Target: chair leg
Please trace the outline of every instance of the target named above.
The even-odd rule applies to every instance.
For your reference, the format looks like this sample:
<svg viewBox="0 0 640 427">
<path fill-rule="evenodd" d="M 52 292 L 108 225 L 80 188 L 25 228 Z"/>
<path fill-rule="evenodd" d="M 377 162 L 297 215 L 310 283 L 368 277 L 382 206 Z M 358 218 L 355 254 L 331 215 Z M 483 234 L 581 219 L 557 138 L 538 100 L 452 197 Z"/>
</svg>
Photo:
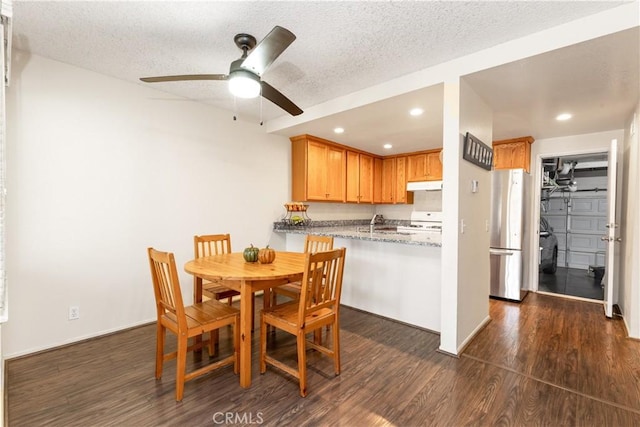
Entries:
<svg viewBox="0 0 640 427">
<path fill-rule="evenodd" d="M 214 347 L 214 351 L 213 355 L 217 355 L 217 350 L 219 347 L 219 329 L 215 329 L 210 331 L 210 339 Z M 229 298 L 229 306 L 231 303 L 231 298 Z M 220 301 L 217 297 L 216 295 L 216 301 Z"/>
<path fill-rule="evenodd" d="M 300 393 L 301 397 L 306 397 L 307 393 L 307 389 L 306 354 L 306 340 L 304 331 L 299 331 L 297 335 L 298 366 Z"/>
<path fill-rule="evenodd" d="M 267 339 L 267 325 L 264 320 L 264 316 L 261 312 L 261 318 L 260 323 L 261 327 L 260 334 L 260 373 L 263 374 L 266 372 L 266 361 Z"/>
<path fill-rule="evenodd" d="M 233 332 L 234 354 L 234 374 L 238 374 L 240 365 L 240 319 L 238 315 L 234 318 L 233 328 Z"/>
<path fill-rule="evenodd" d="M 208 349 L 208 353 L 210 357 L 217 355 L 218 339 L 217 335 L 218 329 L 214 329 L 216 330 L 212 330 L 209 332 Z"/>
<path fill-rule="evenodd" d="M 156 350 L 156 366 L 155 375 L 156 379 L 160 379 L 162 375 L 163 367 L 164 352 L 164 348 L 165 328 L 158 321 L 157 325 Z"/>
<path fill-rule="evenodd" d="M 188 342 L 186 335 L 182 335 L 178 334 L 177 356 L 176 361 L 176 401 L 181 401 L 183 397 L 184 392 L 186 361 L 186 356 L 187 352 Z"/>
<path fill-rule="evenodd" d="M 263 290 L 263 309 L 270 308 L 271 306 L 272 297 L 272 293 L 270 288 Z"/>
<path fill-rule="evenodd" d="M 332 326 L 333 332 L 333 344 L 334 362 L 334 366 L 335 376 L 339 375 L 341 370 L 340 355 L 339 327 L 336 321 Z"/>
</svg>

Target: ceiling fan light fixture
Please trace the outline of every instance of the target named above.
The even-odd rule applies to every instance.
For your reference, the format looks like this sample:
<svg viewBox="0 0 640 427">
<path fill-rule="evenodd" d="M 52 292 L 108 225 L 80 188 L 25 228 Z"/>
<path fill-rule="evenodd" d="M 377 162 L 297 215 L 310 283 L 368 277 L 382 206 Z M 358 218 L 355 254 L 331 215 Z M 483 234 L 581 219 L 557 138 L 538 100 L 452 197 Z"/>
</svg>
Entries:
<svg viewBox="0 0 640 427">
<path fill-rule="evenodd" d="M 230 75 L 228 83 L 231 94 L 239 98 L 243 98 L 247 99 L 251 98 L 255 98 L 259 96 L 261 92 L 261 87 L 258 76 L 248 71 L 242 70 L 237 70 Z"/>
</svg>

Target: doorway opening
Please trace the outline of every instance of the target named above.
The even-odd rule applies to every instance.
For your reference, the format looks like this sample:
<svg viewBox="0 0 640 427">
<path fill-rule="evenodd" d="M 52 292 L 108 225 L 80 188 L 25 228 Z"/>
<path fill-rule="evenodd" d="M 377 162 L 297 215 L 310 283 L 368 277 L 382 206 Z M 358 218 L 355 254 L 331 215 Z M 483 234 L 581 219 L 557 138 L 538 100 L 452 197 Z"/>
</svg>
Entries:
<svg viewBox="0 0 640 427">
<path fill-rule="evenodd" d="M 607 244 L 601 238 L 607 234 L 606 226 L 608 222 L 607 197 L 608 173 L 608 152 L 543 158 L 541 174 L 542 179 L 540 197 L 540 245 L 538 291 L 602 301 L 604 300 L 604 281 Z"/>
</svg>

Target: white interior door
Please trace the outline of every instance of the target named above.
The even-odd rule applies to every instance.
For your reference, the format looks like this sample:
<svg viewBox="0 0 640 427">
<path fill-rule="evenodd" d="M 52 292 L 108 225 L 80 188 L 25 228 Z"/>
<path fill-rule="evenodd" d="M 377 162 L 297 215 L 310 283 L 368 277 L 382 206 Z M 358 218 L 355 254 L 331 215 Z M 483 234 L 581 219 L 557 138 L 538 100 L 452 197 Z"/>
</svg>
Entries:
<svg viewBox="0 0 640 427">
<path fill-rule="evenodd" d="M 616 241 L 619 237 L 619 226 L 616 220 L 616 204 L 617 160 L 617 139 L 611 141 L 608 158 L 608 176 L 607 199 L 608 210 L 607 217 L 607 234 L 601 238 L 607 243 L 604 285 L 604 305 L 605 315 L 610 318 L 613 316 L 613 303 L 614 287 L 617 283 L 615 258 Z"/>
</svg>

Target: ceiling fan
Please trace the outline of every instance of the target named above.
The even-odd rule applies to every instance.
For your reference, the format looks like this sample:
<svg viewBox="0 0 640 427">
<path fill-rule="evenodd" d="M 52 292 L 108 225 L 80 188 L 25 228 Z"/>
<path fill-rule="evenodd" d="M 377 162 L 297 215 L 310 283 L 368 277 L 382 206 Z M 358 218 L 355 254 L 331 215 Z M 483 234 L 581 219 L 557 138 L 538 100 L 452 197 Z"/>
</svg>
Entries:
<svg viewBox="0 0 640 427">
<path fill-rule="evenodd" d="M 145 82 L 151 83 L 160 82 L 198 80 L 225 80 L 229 82 L 229 89 L 233 95 L 242 98 L 253 98 L 260 95 L 294 116 L 304 113 L 301 109 L 279 91 L 260 78 L 266 70 L 296 38 L 291 31 L 276 25 L 271 31 L 261 42 L 256 45 L 256 39 L 252 35 L 241 33 L 234 36 L 234 42 L 243 52 L 241 58 L 231 62 L 229 74 L 209 74 L 179 75 L 152 77 L 146 77 L 139 79 Z"/>
</svg>

